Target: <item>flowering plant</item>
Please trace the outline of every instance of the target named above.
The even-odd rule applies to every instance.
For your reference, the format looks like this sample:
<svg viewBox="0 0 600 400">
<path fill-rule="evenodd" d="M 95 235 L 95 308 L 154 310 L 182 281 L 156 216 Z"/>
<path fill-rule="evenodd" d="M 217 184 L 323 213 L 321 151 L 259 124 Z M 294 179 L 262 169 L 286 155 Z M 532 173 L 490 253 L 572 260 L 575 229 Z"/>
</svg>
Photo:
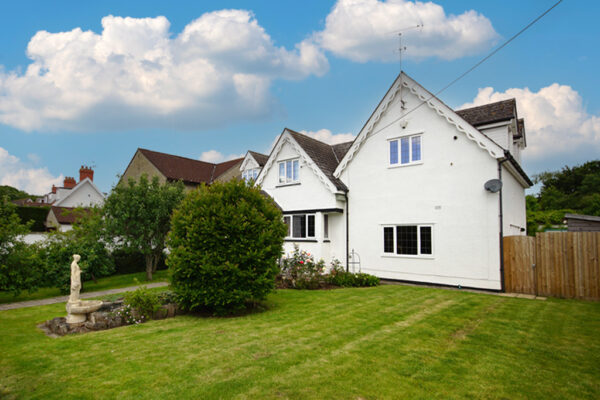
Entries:
<svg viewBox="0 0 600 400">
<path fill-rule="evenodd" d="M 291 256 L 282 258 L 280 264 L 280 270 L 279 281 L 286 287 L 301 289 L 314 289 L 320 287 L 323 280 L 323 275 L 325 268 L 325 262 L 322 260 L 315 262 L 314 257 L 308 252 L 302 250 L 296 245 Z"/>
</svg>

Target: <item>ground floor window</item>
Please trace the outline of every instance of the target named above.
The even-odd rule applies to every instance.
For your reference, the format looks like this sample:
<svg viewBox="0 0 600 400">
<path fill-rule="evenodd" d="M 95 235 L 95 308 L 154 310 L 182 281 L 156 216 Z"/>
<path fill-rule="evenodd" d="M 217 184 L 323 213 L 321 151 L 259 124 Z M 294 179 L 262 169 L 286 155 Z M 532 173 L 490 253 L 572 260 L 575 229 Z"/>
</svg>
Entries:
<svg viewBox="0 0 600 400">
<path fill-rule="evenodd" d="M 284 223 L 288 226 L 287 238 L 315 238 L 315 214 L 295 214 L 293 215 L 288 215 L 284 216 Z"/>
<path fill-rule="evenodd" d="M 412 255 L 432 255 L 432 225 L 396 225 L 394 226 L 383 226 L 383 249 L 385 254 Z"/>
</svg>

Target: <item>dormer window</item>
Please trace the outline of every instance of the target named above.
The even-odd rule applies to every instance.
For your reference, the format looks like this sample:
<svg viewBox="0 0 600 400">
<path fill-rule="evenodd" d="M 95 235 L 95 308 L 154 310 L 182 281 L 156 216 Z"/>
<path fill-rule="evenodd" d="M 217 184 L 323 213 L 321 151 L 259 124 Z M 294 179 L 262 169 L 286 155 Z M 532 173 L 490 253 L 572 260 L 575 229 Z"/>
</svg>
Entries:
<svg viewBox="0 0 600 400">
<path fill-rule="evenodd" d="M 249 169 L 242 172 L 242 179 L 244 179 L 246 181 L 254 180 L 255 181 L 259 173 L 259 168 L 252 168 L 254 169 Z"/>
<path fill-rule="evenodd" d="M 299 159 L 294 159 L 292 160 L 288 160 L 279 162 L 279 183 L 284 184 L 299 182 Z"/>
<path fill-rule="evenodd" d="M 391 166 L 408 165 L 422 162 L 422 134 L 417 134 L 419 135 L 406 136 L 389 140 L 389 165 Z"/>
</svg>

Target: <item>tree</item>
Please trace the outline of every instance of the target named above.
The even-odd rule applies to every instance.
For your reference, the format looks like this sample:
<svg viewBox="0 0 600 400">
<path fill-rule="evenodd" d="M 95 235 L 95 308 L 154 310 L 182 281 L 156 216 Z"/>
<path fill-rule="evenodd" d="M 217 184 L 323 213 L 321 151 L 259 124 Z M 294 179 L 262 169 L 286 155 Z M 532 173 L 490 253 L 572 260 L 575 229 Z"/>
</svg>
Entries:
<svg viewBox="0 0 600 400">
<path fill-rule="evenodd" d="M 179 305 L 188 310 L 208 309 L 220 314 L 238 310 L 244 307 L 247 302 L 263 300 L 273 288 L 278 269 L 277 262 L 282 253 L 283 240 L 287 230 L 280 211 L 270 198 L 264 195 L 259 188 L 250 186 L 243 181 L 233 180 L 225 183 L 216 182 L 209 186 L 204 185 L 189 194 L 173 214 L 172 227 L 168 243 L 171 250 L 166 262 L 171 271 L 171 283 L 178 300 Z"/>
<path fill-rule="evenodd" d="M 21 223 L 20 219 L 15 210 L 16 208 L 9 200 L 7 196 L 0 198 L 0 290 L 11 291 L 16 295 L 23 290 L 35 290 L 39 285 L 41 262 L 35 251 L 21 240 L 21 235 L 26 234 L 29 230 L 29 225 Z"/>
<path fill-rule="evenodd" d="M 8 185 L 0 185 L 0 199 L 5 198 L 3 197 L 7 196 L 9 201 L 26 198 L 30 197 L 34 197 L 36 196 L 32 196 L 25 192 Z"/>
<path fill-rule="evenodd" d="M 114 241 L 116 248 L 131 249 L 139 251 L 144 255 L 146 267 L 146 278 L 152 281 L 152 275 L 156 270 L 158 262 L 165 248 L 165 240 L 170 228 L 170 221 L 173 210 L 181 201 L 184 195 L 184 187 L 181 182 L 161 184 L 156 176 L 150 182 L 146 175 L 142 175 L 137 183 L 133 178 L 126 183 L 118 184 L 107 199 L 104 206 L 104 223 L 107 234 Z"/>
<path fill-rule="evenodd" d="M 562 224 L 565 213 L 576 213 L 600 216 L 600 160 L 586 162 L 582 166 L 565 167 L 560 171 L 544 172 L 533 177 L 536 183 L 543 183 L 538 196 L 528 195 L 526 199 L 528 234 L 533 235 L 537 232 L 539 226 L 551 227 Z"/>
</svg>

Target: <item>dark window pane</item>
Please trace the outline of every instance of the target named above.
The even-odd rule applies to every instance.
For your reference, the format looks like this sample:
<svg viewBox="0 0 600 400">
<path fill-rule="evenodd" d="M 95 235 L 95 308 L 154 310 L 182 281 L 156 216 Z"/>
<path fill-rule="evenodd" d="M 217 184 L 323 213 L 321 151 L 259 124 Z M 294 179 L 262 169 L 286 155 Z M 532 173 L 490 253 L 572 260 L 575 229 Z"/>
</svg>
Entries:
<svg viewBox="0 0 600 400">
<path fill-rule="evenodd" d="M 396 226 L 396 236 L 397 254 L 401 254 L 414 255 L 418 254 L 417 237 L 417 226 Z"/>
<path fill-rule="evenodd" d="M 384 252 L 387 253 L 392 253 L 394 252 L 393 233 L 393 227 L 384 227 Z"/>
<path fill-rule="evenodd" d="M 323 216 L 324 232 L 324 238 L 328 239 L 328 214 L 324 214 Z"/>
<path fill-rule="evenodd" d="M 305 238 L 306 236 L 306 216 L 304 215 L 294 215 L 293 218 L 293 237 L 298 238 Z"/>
<path fill-rule="evenodd" d="M 307 218 L 308 218 L 307 229 L 307 236 L 310 237 L 314 237 L 315 235 L 315 216 L 313 215 L 308 215 Z"/>
<path fill-rule="evenodd" d="M 290 237 L 291 235 L 291 225 L 290 227 L 291 222 L 291 218 L 288 216 L 284 216 L 284 222 L 287 226 L 287 234 L 286 236 Z"/>
<path fill-rule="evenodd" d="M 398 140 L 388 142 L 390 143 L 390 164 L 397 164 L 398 162 Z"/>
<path fill-rule="evenodd" d="M 432 254 L 432 242 L 431 227 L 427 226 L 424 226 L 420 227 L 420 253 L 423 254 Z"/>
</svg>

